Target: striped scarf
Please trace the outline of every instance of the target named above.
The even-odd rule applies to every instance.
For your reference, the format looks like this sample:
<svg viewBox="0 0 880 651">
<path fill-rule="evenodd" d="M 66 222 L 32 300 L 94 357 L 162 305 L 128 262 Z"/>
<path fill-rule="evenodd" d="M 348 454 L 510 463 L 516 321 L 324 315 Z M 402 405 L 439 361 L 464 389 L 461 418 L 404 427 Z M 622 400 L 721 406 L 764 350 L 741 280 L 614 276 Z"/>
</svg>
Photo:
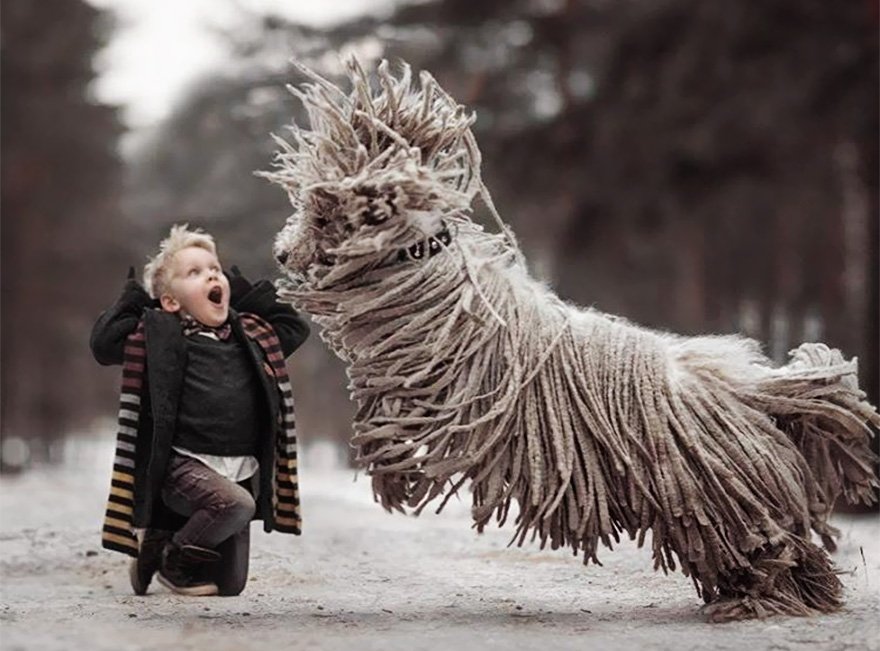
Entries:
<svg viewBox="0 0 880 651">
<path fill-rule="evenodd" d="M 138 557 L 138 543 L 133 531 L 134 483 L 135 454 L 145 367 L 146 339 L 143 318 L 125 343 L 117 439 L 110 490 L 102 532 L 102 547 Z M 296 435 L 292 392 L 280 343 L 273 329 L 267 322 L 252 314 L 241 314 L 240 319 L 246 335 L 260 346 L 265 355 L 264 370 L 276 381 L 281 399 L 280 427 L 275 442 L 275 461 L 273 507 L 274 529 L 284 533 L 301 534 L 301 522 L 297 467 Z"/>
</svg>

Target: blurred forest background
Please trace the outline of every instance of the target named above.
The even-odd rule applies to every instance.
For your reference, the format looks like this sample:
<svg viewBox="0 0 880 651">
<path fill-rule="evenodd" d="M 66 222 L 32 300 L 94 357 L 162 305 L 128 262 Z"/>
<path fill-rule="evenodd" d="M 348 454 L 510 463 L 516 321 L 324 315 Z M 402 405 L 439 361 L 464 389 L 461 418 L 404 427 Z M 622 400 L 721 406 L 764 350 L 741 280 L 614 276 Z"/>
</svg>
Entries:
<svg viewBox="0 0 880 651">
<path fill-rule="evenodd" d="M 565 299 L 625 316 L 648 326 L 688 333 L 744 333 L 758 338 L 777 361 L 802 340 L 823 340 L 860 359 L 861 382 L 875 405 L 878 401 L 878 22 L 876 0 L 745 0 L 735 3 L 680 0 L 439 0 L 399 4 L 390 17 L 363 17 L 319 31 L 274 15 L 242 11 L 240 26 L 224 35 L 233 63 L 202 79 L 164 122 L 123 157 L 118 143 L 125 132 L 118 109 L 93 100 L 94 58 L 114 29 L 113 17 L 80 0 L 2 1 L 2 342 L 2 461 L 6 472 L 55 456 L 62 438 L 95 431 L 115 416 L 119 370 L 97 367 L 88 350 L 88 333 L 98 313 L 115 299 L 130 263 L 140 267 L 171 223 L 186 220 L 215 234 L 225 265 L 236 264 L 251 278 L 275 276 L 269 244 L 289 212 L 283 192 L 251 174 L 269 166 L 274 147 L 268 135 L 302 114 L 284 85 L 298 81 L 287 61 L 295 56 L 332 76 L 339 71 L 339 51 L 355 51 L 366 61 L 402 58 L 433 73 L 445 89 L 478 113 L 475 131 L 484 154 L 485 177 L 502 215 L 519 236 L 534 273 L 550 282 Z M 292 361 L 301 438 L 347 440 L 351 413 L 343 368 L 315 335 Z"/>
</svg>

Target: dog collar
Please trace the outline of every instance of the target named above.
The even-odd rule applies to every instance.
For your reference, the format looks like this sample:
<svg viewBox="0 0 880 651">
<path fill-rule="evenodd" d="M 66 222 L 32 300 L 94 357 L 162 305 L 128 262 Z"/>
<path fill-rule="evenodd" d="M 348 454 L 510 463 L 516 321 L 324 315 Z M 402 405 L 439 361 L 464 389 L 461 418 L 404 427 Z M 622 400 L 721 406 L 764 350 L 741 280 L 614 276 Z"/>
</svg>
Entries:
<svg viewBox="0 0 880 651">
<path fill-rule="evenodd" d="M 451 243 L 451 236 L 448 228 L 445 228 L 435 235 L 416 243 L 409 247 L 399 250 L 397 258 L 400 263 L 408 259 L 416 260 L 420 260 L 426 257 L 430 258 L 438 253 Z"/>
</svg>

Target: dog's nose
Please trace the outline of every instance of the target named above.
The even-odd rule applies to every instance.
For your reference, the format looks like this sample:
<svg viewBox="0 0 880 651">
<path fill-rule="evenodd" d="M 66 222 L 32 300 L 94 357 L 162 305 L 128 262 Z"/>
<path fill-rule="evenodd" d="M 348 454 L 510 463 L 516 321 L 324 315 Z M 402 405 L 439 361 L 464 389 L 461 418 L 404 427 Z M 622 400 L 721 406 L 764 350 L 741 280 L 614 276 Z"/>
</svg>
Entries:
<svg viewBox="0 0 880 651">
<path fill-rule="evenodd" d="M 289 255 L 287 251 L 282 251 L 276 255 L 276 259 L 280 265 L 284 265 L 288 259 Z"/>
</svg>

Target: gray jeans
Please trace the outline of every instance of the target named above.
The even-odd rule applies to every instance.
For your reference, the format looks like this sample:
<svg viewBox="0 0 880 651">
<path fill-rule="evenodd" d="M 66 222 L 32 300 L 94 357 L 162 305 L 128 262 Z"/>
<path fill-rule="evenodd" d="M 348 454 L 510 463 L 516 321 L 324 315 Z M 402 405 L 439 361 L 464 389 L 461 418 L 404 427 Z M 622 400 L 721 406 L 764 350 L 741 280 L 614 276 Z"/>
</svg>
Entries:
<svg viewBox="0 0 880 651">
<path fill-rule="evenodd" d="M 174 534 L 173 541 L 179 545 L 193 545 L 213 549 L 222 555 L 222 559 L 217 565 L 211 578 L 216 582 L 221 595 L 237 595 L 244 589 L 247 580 L 249 559 L 249 525 L 255 511 L 255 502 L 248 489 L 223 477 L 196 459 L 174 454 L 170 459 L 164 485 L 162 489 L 162 499 L 172 510 L 188 518 L 186 524 Z"/>
</svg>

